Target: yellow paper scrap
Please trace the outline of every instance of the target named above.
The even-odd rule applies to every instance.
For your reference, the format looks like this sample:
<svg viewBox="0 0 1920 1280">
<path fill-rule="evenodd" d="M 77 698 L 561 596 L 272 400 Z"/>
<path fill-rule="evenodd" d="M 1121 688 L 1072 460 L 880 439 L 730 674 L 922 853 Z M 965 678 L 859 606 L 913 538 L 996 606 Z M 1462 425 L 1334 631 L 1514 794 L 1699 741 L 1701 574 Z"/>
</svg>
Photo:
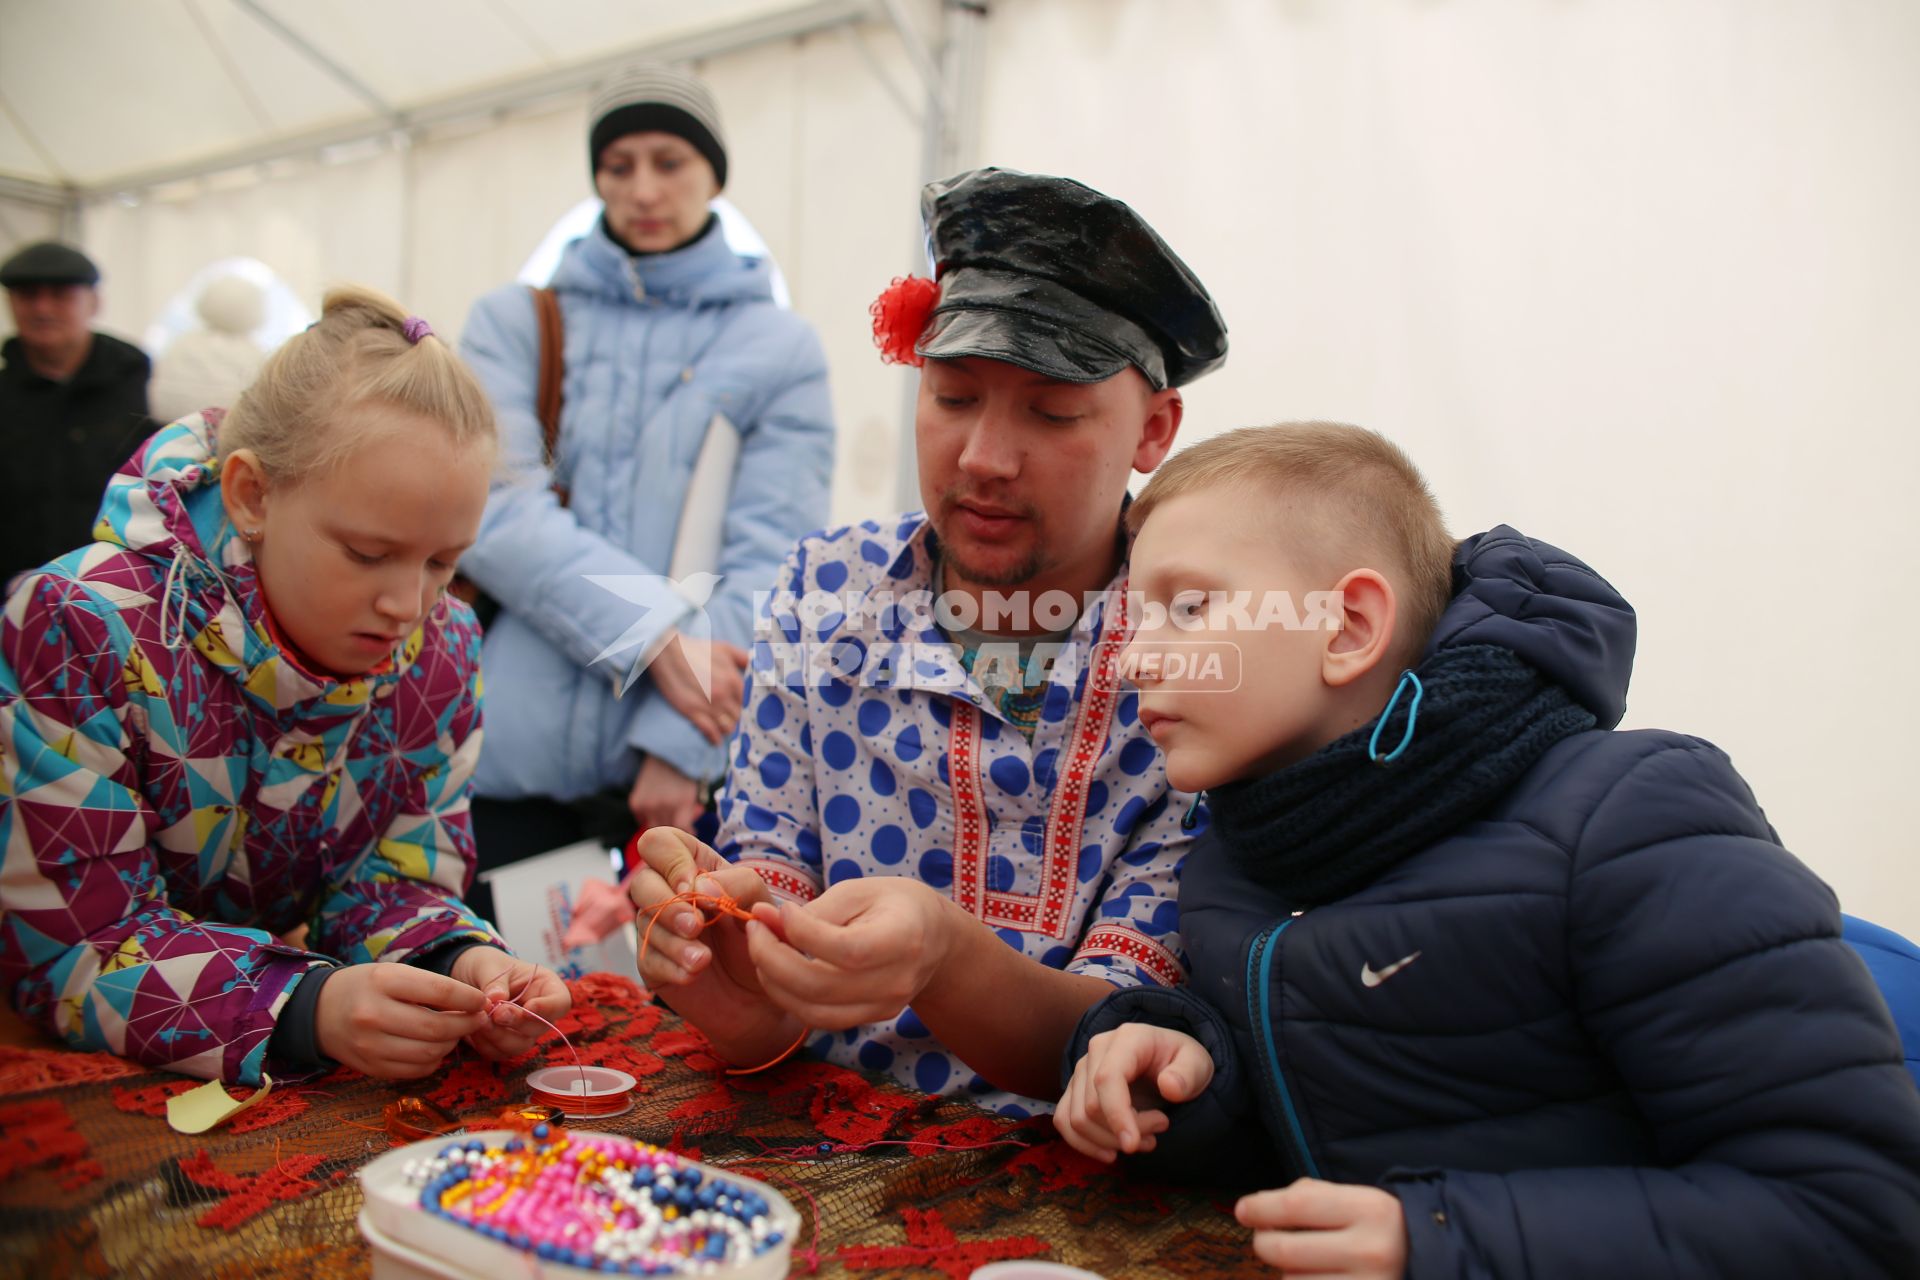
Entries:
<svg viewBox="0 0 1920 1280">
<path fill-rule="evenodd" d="M 271 1078 L 263 1074 L 261 1086 L 248 1097 L 236 1101 L 228 1094 L 224 1085 L 217 1079 L 167 1100 L 167 1115 L 170 1126 L 181 1134 L 200 1134 L 210 1130 L 266 1099 L 272 1088 Z"/>
</svg>

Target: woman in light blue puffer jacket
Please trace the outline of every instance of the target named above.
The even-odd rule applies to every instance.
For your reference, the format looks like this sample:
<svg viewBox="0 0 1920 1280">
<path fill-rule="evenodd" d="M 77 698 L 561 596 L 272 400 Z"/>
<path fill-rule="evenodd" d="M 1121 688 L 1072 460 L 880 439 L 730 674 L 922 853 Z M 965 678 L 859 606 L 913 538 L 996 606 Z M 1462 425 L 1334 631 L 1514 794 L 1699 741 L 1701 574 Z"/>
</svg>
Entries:
<svg viewBox="0 0 1920 1280">
<path fill-rule="evenodd" d="M 553 279 L 564 326 L 563 408 L 556 454 L 548 467 L 536 405 L 541 347 L 534 295 L 515 284 L 481 297 L 468 318 L 460 348 L 494 398 L 505 465 L 475 545 L 462 557 L 461 570 L 502 605 L 486 635 L 487 735 L 476 777 L 475 827 L 483 869 L 593 834 L 606 839 L 628 814 L 641 825 L 691 825 L 701 809 L 700 787 L 724 772 L 724 742 L 738 715 L 754 593 L 767 588 L 787 548 L 827 518 L 834 438 L 824 355 L 809 324 L 773 302 L 770 263 L 733 252 L 708 204 L 726 180 L 726 156 L 711 95 L 693 78 L 656 65 L 604 90 L 591 109 L 590 157 L 606 213 L 590 234 L 569 244 Z M 723 512 L 692 513 L 689 526 L 718 525 L 717 582 L 698 574 L 668 582 L 689 485 L 704 445 L 723 461 L 734 439 L 738 452 Z M 691 673 L 711 670 L 710 692 Z"/>
</svg>

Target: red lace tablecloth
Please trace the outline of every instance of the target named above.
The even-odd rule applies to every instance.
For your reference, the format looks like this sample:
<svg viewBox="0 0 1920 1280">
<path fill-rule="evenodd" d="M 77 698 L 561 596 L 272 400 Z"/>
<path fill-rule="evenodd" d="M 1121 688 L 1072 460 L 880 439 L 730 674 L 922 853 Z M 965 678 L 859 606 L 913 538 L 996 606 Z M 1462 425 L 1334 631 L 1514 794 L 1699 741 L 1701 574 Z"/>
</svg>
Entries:
<svg viewBox="0 0 1920 1280">
<path fill-rule="evenodd" d="M 816 1247 L 819 1275 L 865 1277 L 964 1276 L 987 1261 L 1027 1257 L 1070 1263 L 1109 1277 L 1273 1276 L 1253 1259 L 1224 1197 L 1133 1182 L 1069 1150 L 1045 1121 L 1012 1122 L 960 1100 L 926 1097 L 842 1068 L 800 1058 L 753 1076 L 726 1076 L 701 1037 L 623 977 L 592 975 L 573 984 L 575 1009 L 560 1025 L 588 1063 L 624 1069 L 643 1082 L 633 1112 L 585 1124 L 665 1146 L 770 1182 L 801 1209 L 805 1222 L 794 1271 L 805 1275 Z M 100 1055 L 0 1045 L 0 1274 L 25 1277 L 320 1277 L 368 1275 L 371 1257 L 354 1224 L 361 1200 L 353 1172 L 391 1145 L 381 1127 L 385 1104 L 418 1092 L 457 1115 L 480 1115 L 524 1099 L 527 1070 L 573 1060 L 551 1036 L 534 1054 L 502 1067 L 464 1056 L 424 1083 L 389 1085 L 346 1072 L 283 1090 L 209 1135 L 181 1136 L 164 1122 L 165 1100 L 196 1083 Z"/>
</svg>

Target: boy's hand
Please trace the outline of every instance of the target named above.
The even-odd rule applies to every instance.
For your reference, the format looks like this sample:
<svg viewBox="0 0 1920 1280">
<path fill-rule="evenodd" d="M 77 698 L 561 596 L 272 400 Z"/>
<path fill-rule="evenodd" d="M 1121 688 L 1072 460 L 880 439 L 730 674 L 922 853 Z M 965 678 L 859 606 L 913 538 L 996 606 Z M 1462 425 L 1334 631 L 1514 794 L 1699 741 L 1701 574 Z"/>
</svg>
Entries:
<svg viewBox="0 0 1920 1280">
<path fill-rule="evenodd" d="M 454 960 L 450 976 L 482 992 L 489 1022 L 468 1036 L 468 1041 L 483 1058 L 500 1061 L 516 1057 L 531 1048 L 549 1028 L 519 1010 L 525 1009 L 555 1023 L 571 1008 L 571 994 L 557 974 L 488 944 L 469 948 Z"/>
<path fill-rule="evenodd" d="M 1395 1195 L 1375 1187 L 1301 1179 L 1285 1188 L 1243 1196 L 1235 1207 L 1237 1221 L 1254 1229 L 1253 1249 L 1257 1257 L 1287 1274 L 1350 1277 L 1354 1280 L 1403 1280 L 1407 1261 L 1408 1241 L 1402 1205 Z"/>
<path fill-rule="evenodd" d="M 1111 1163 L 1118 1153 L 1150 1152 L 1170 1122 L 1159 1104 L 1185 1102 L 1201 1094 L 1213 1078 L 1214 1063 L 1201 1043 L 1185 1033 L 1146 1024 L 1127 1024 L 1093 1037 L 1054 1113 L 1054 1125 L 1072 1147 L 1094 1158 Z"/>
<path fill-rule="evenodd" d="M 314 1013 L 316 1038 L 321 1053 L 369 1076 L 386 1079 L 415 1079 L 432 1073 L 462 1037 L 481 1031 L 488 1023 L 485 998 L 479 990 L 456 979 L 397 962 L 354 964 L 334 972 L 321 989 Z"/>
</svg>

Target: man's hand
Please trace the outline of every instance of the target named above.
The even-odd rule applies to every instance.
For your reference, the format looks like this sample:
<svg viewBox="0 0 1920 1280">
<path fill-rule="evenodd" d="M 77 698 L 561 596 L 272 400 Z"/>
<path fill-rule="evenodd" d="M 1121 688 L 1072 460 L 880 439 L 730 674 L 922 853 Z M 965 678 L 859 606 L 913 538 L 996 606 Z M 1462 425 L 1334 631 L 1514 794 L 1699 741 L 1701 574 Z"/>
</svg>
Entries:
<svg viewBox="0 0 1920 1280">
<path fill-rule="evenodd" d="M 638 971 L 642 983 L 708 1036 L 723 1056 L 736 1063 L 764 1063 L 802 1031 L 762 990 L 740 921 L 723 913 L 707 916 L 690 904 L 661 905 L 689 890 L 715 897 L 732 897 L 742 909 L 771 910 L 767 886 L 753 870 L 733 866 L 686 831 L 657 827 L 643 834 L 636 848 L 642 865 L 628 878 L 628 893 L 638 912 L 637 924 L 646 943 Z"/>
<path fill-rule="evenodd" d="M 1357 1280 L 1404 1280 L 1409 1239 L 1399 1198 L 1379 1188 L 1302 1179 L 1285 1188 L 1244 1196 L 1235 1207 L 1238 1222 L 1254 1229 L 1253 1250 L 1260 1259 L 1289 1275 L 1348 1277 Z"/>
<path fill-rule="evenodd" d="M 920 994 L 944 963 L 951 943 L 949 901 L 918 880 L 887 876 L 858 878 L 835 885 L 808 905 L 757 906 L 746 930 L 751 957 L 767 996 L 808 1027 L 832 1031 L 895 1018 Z"/>
<path fill-rule="evenodd" d="M 315 1009 L 315 1035 L 323 1054 L 367 1075 L 385 1079 L 413 1079 L 431 1074 L 463 1037 L 482 1031 L 489 1023 L 484 994 L 467 983 L 399 962 L 351 964 L 330 975 L 321 989 Z"/>
<path fill-rule="evenodd" d="M 500 1061 L 516 1057 L 530 1049 L 548 1029 L 541 1022 L 519 1011 L 525 1009 L 555 1023 L 571 1008 L 571 994 L 556 973 L 489 945 L 470 947 L 454 960 L 449 976 L 481 992 L 489 1022 L 466 1038 L 483 1058 Z"/>
<path fill-rule="evenodd" d="M 701 641 L 677 631 L 647 666 L 647 673 L 669 704 L 683 716 L 713 744 L 724 742 L 737 724 L 744 695 L 744 672 L 751 658 L 745 650 L 721 640 Z M 695 672 L 703 673 L 707 681 L 705 689 Z"/>
<path fill-rule="evenodd" d="M 653 989 L 684 986 L 709 967 L 718 949 L 728 982 L 762 998 L 737 920 L 728 916 L 709 918 L 691 904 L 661 905 L 688 891 L 734 899 L 744 911 L 771 900 L 764 881 L 753 871 L 734 866 L 685 830 L 654 827 L 642 835 L 635 849 L 641 864 L 627 880 L 628 895 L 638 912 L 637 924 L 648 944 L 639 971 L 643 985 Z"/>
<path fill-rule="evenodd" d="M 1214 1074 L 1214 1063 L 1201 1043 L 1183 1032 L 1144 1024 L 1127 1024 L 1093 1037 L 1056 1109 L 1054 1125 L 1072 1147 L 1096 1159 L 1112 1162 L 1118 1153 L 1150 1152 L 1170 1122 L 1161 1105 L 1189 1101 L 1204 1091 Z"/>
<path fill-rule="evenodd" d="M 628 797 L 629 810 L 641 828 L 667 827 L 692 828 L 699 819 L 702 809 L 698 783 L 657 756 L 648 755 L 642 763 Z"/>
</svg>

